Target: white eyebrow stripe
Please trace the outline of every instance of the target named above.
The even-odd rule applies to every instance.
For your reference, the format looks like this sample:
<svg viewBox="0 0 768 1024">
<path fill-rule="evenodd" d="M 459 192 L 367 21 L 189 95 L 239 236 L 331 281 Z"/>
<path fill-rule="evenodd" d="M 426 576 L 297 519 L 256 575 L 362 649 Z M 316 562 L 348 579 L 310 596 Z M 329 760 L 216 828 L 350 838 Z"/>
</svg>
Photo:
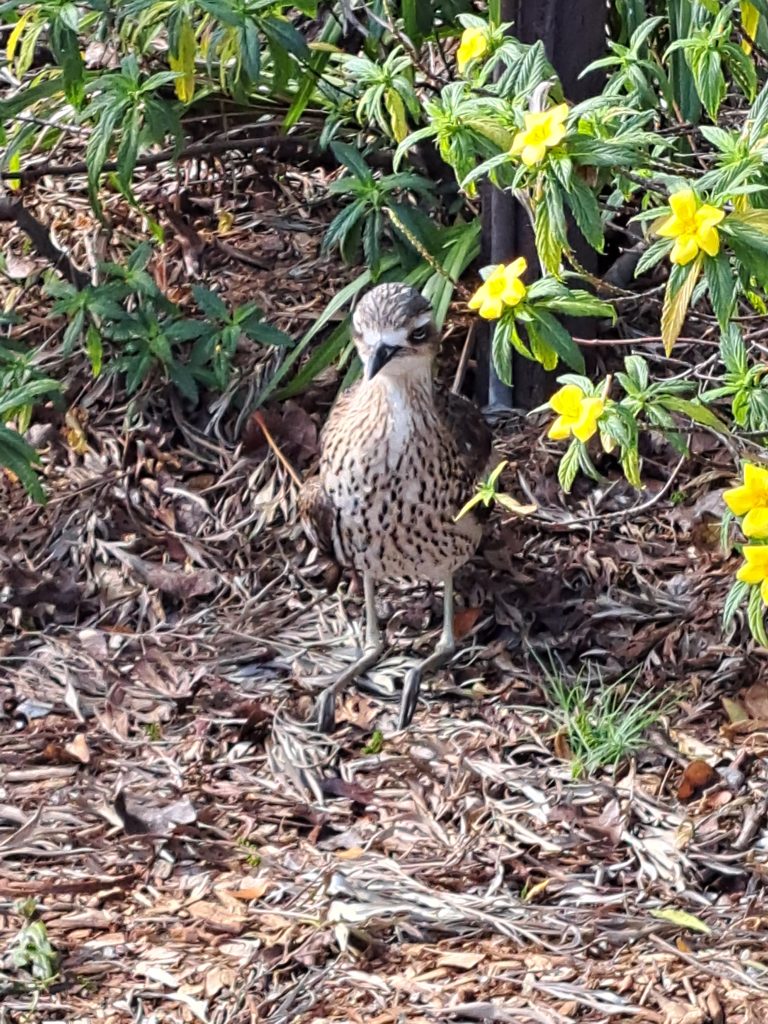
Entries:
<svg viewBox="0 0 768 1024">
<path fill-rule="evenodd" d="M 419 317 L 413 320 L 413 327 L 418 328 L 427 326 L 431 323 L 432 319 L 432 314 L 429 310 Z"/>
<path fill-rule="evenodd" d="M 363 341 L 366 347 L 371 348 L 377 345 L 382 344 L 391 347 L 399 347 L 405 344 L 407 340 L 407 332 L 402 328 L 391 330 L 380 330 L 373 328 L 367 328 L 363 330 Z"/>
</svg>

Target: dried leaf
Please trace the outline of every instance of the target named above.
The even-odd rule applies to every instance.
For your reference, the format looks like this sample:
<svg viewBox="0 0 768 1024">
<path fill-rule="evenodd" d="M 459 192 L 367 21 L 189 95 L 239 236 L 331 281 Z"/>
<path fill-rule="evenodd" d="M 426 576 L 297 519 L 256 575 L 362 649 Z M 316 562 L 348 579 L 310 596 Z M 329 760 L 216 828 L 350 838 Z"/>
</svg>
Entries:
<svg viewBox="0 0 768 1024">
<path fill-rule="evenodd" d="M 471 608 L 461 609 L 454 614 L 454 634 L 457 639 L 461 639 L 469 634 L 477 622 L 482 612 L 482 607 L 469 607 Z"/>
<path fill-rule="evenodd" d="M 716 782 L 719 777 L 718 772 L 706 762 L 700 759 L 692 762 L 685 769 L 678 791 L 678 799 L 683 800 L 688 800 Z"/>
<path fill-rule="evenodd" d="M 729 722 L 733 724 L 749 720 L 749 715 L 743 704 L 739 701 L 726 697 L 722 697 L 722 703 L 728 717 Z"/>
<path fill-rule="evenodd" d="M 246 901 L 259 899 L 265 895 L 269 888 L 269 881 L 265 878 L 261 879 L 255 879 L 252 883 L 233 890 L 226 890 L 229 895 L 237 899 Z"/>
<path fill-rule="evenodd" d="M 204 922 L 212 929 L 236 935 L 242 931 L 246 923 L 246 918 L 243 912 L 239 916 L 231 909 L 226 909 L 212 902 L 200 900 L 191 904 L 186 908 L 193 917 Z"/>
<path fill-rule="evenodd" d="M 438 966 L 448 966 L 471 970 L 483 961 L 486 957 L 486 953 L 464 952 L 456 950 L 457 951 L 447 951 L 440 954 L 437 959 Z"/>
<path fill-rule="evenodd" d="M 751 718 L 762 721 L 768 721 L 768 686 L 763 683 L 756 683 L 752 685 L 741 694 L 743 704 Z"/>
<path fill-rule="evenodd" d="M 91 759 L 91 755 L 85 735 L 79 732 L 71 741 L 65 744 L 65 750 L 75 760 L 83 764 L 88 764 Z"/>
<path fill-rule="evenodd" d="M 664 296 L 661 323 L 661 333 L 666 355 L 670 355 L 684 324 L 694 289 L 702 268 L 702 256 L 700 255 L 691 267 L 684 281 L 677 291 L 673 295 L 668 283 Z"/>
<path fill-rule="evenodd" d="M 357 846 L 345 850 L 337 851 L 336 855 L 339 859 L 346 860 L 356 860 L 363 856 L 365 852 L 362 847 Z"/>
</svg>

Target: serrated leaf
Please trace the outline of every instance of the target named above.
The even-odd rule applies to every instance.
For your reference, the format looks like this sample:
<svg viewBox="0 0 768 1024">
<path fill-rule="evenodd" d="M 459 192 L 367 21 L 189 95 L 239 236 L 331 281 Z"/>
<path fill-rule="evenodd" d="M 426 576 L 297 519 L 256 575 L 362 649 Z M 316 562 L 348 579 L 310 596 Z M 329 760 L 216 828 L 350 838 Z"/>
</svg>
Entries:
<svg viewBox="0 0 768 1024">
<path fill-rule="evenodd" d="M 543 309 L 531 308 L 528 311 L 535 325 L 536 332 L 540 334 L 545 344 L 555 351 L 566 364 L 578 373 L 585 373 L 585 364 L 583 356 L 580 350 L 569 333 L 552 314 Z"/>
<path fill-rule="evenodd" d="M 726 424 L 708 407 L 697 402 L 675 396 L 665 395 L 658 399 L 659 404 L 670 411 L 677 412 L 689 417 L 693 422 L 706 426 L 720 433 L 729 434 L 730 432 Z"/>
<path fill-rule="evenodd" d="M 503 320 L 498 322 L 493 330 L 492 349 L 493 363 L 498 379 L 507 386 L 512 386 L 512 354 L 510 325 Z"/>
<path fill-rule="evenodd" d="M 194 96 L 195 78 L 196 37 L 194 28 L 188 16 L 185 14 L 178 28 L 178 50 L 174 53 L 169 53 L 169 67 L 179 74 L 174 82 L 174 87 L 177 98 L 183 103 L 190 103 Z"/>
<path fill-rule="evenodd" d="M 565 494 L 569 494 L 580 465 L 580 455 L 581 443 L 576 439 L 572 439 L 571 443 L 562 457 L 558 466 L 558 480 Z"/>
<path fill-rule="evenodd" d="M 572 176 L 569 189 L 566 193 L 566 200 L 572 212 L 578 228 L 590 246 L 598 252 L 602 252 L 604 248 L 604 237 L 600 209 L 594 192 L 577 173 Z"/>
<path fill-rule="evenodd" d="M 745 602 L 750 590 L 750 585 L 742 581 L 736 580 L 731 587 L 727 595 L 723 605 L 722 626 L 724 631 L 727 632 L 731 626 L 738 610 Z"/>
<path fill-rule="evenodd" d="M 721 251 L 714 257 L 705 257 L 704 271 L 711 303 L 722 332 L 726 330 L 734 308 L 736 296 L 735 283 L 735 278 L 727 255 Z"/>
<path fill-rule="evenodd" d="M 750 593 L 748 598 L 747 611 L 747 618 L 750 632 L 755 640 L 762 646 L 768 646 L 768 635 L 766 634 L 765 617 L 766 606 L 762 598 L 760 586 L 755 585 L 750 587 Z"/>
<path fill-rule="evenodd" d="M 661 322 L 661 333 L 666 355 L 670 355 L 684 324 L 694 289 L 702 268 L 702 257 L 700 253 L 694 263 L 689 266 L 686 277 L 677 289 L 673 291 L 674 285 L 674 273 L 670 278 L 665 291 Z"/>
</svg>

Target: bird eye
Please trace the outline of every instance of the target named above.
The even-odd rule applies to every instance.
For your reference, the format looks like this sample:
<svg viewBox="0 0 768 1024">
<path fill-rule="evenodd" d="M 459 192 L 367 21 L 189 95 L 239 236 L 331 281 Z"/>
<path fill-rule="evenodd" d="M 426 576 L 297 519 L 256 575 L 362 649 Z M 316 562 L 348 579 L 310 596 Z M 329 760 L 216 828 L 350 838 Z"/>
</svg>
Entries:
<svg viewBox="0 0 768 1024">
<path fill-rule="evenodd" d="M 427 337 L 427 331 L 426 327 L 420 327 L 413 330 L 410 335 L 410 341 L 417 343 L 421 343 L 425 341 Z"/>
</svg>

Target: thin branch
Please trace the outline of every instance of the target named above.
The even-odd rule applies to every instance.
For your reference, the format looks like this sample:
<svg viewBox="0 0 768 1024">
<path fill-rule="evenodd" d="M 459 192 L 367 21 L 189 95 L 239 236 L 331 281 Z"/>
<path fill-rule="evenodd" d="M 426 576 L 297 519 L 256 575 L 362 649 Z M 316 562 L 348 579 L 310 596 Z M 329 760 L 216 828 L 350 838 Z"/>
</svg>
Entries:
<svg viewBox="0 0 768 1024">
<path fill-rule="evenodd" d="M 20 201 L 0 199 L 0 221 L 13 222 L 28 236 L 38 254 L 48 261 L 51 265 L 79 289 L 86 287 L 90 282 L 89 276 L 77 268 L 66 253 L 55 244 L 47 227 L 27 210 Z"/>
<path fill-rule="evenodd" d="M 139 157 L 136 162 L 137 167 L 154 168 L 163 163 L 213 155 L 230 151 L 252 149 L 262 147 L 276 151 L 273 155 L 296 156 L 303 150 L 310 152 L 314 141 L 308 137 L 274 135 L 247 137 L 240 139 L 220 139 L 205 143 L 192 144 L 178 152 L 171 148 Z M 53 164 L 45 162 L 14 171 L 0 171 L 0 178 L 26 181 L 34 181 L 46 176 L 65 177 L 88 173 L 88 164 L 84 160 L 69 164 Z M 118 161 L 108 161 L 103 165 L 102 174 L 118 170 Z"/>
</svg>

